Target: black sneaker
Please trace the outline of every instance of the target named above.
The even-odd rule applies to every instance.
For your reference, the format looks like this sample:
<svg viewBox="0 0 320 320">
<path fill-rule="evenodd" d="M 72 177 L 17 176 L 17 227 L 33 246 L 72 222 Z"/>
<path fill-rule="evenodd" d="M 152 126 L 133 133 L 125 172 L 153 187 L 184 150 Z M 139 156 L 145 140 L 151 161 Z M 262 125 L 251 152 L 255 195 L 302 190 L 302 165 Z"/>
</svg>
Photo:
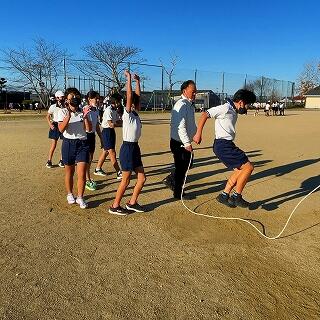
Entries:
<svg viewBox="0 0 320 320">
<path fill-rule="evenodd" d="M 220 193 L 216 198 L 218 202 L 219 202 L 231 208 L 235 208 L 237 206 L 234 204 L 229 202 L 229 195 L 227 195 Z"/>
<path fill-rule="evenodd" d="M 127 203 L 126 205 L 126 209 L 129 210 L 137 212 L 145 212 L 145 210 L 142 206 L 137 203 L 136 203 L 132 205 L 132 204 Z"/>
<path fill-rule="evenodd" d="M 237 207 L 246 208 L 248 208 L 250 205 L 251 204 L 247 201 L 243 199 L 241 194 L 237 194 L 239 195 L 233 195 L 230 197 L 229 198 L 229 203 Z"/>
<path fill-rule="evenodd" d="M 48 160 L 46 164 L 46 167 L 49 168 L 53 168 L 52 162 Z"/>
<path fill-rule="evenodd" d="M 119 215 L 124 216 L 129 214 L 128 210 L 124 208 L 123 208 L 120 206 L 119 206 L 116 208 L 110 207 L 108 211 L 111 214 Z"/>
</svg>

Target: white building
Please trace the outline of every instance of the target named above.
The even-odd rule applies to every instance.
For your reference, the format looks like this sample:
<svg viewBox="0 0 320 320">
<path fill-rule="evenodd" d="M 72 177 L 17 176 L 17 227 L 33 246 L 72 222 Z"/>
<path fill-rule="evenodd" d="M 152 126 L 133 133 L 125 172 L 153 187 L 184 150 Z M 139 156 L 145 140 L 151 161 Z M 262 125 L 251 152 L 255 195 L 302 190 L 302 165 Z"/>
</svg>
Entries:
<svg viewBox="0 0 320 320">
<path fill-rule="evenodd" d="M 319 108 L 320 110 L 320 86 L 319 86 L 310 90 L 305 94 L 306 100 L 305 104 L 305 108 Z"/>
</svg>

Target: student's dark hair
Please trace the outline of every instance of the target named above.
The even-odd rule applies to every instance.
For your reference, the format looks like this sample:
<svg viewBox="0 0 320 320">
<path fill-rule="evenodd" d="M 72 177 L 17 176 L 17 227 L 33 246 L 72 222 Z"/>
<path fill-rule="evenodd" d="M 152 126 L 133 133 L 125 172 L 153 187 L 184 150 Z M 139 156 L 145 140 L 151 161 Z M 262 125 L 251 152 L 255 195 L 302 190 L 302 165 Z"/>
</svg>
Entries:
<svg viewBox="0 0 320 320">
<path fill-rule="evenodd" d="M 250 104 L 255 102 L 256 100 L 256 95 L 252 91 L 245 89 L 240 89 L 234 94 L 233 99 L 234 102 L 238 102 L 241 100 L 246 104 Z"/>
<path fill-rule="evenodd" d="M 111 104 L 120 103 L 121 103 L 122 97 L 123 99 L 122 95 L 116 92 L 117 93 L 113 93 L 110 97 L 109 100 Z"/>
<path fill-rule="evenodd" d="M 195 82 L 192 80 L 188 80 L 184 82 L 183 82 L 181 86 L 181 91 L 182 93 L 184 89 L 185 90 L 188 86 L 192 84 L 195 85 Z"/>
<path fill-rule="evenodd" d="M 65 93 L 65 97 L 66 97 L 70 94 L 77 95 L 81 96 L 81 94 L 78 89 L 73 87 L 70 87 L 66 89 Z"/>
<path fill-rule="evenodd" d="M 87 93 L 86 98 L 87 100 L 95 98 L 99 98 L 100 96 L 100 94 L 96 91 L 91 90 Z"/>
</svg>

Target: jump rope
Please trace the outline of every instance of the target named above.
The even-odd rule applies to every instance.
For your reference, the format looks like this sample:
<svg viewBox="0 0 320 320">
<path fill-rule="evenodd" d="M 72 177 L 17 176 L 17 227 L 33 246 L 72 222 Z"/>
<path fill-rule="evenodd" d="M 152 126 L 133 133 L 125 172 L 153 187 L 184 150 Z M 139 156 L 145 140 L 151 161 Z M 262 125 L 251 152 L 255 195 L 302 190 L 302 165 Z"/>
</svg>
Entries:
<svg viewBox="0 0 320 320">
<path fill-rule="evenodd" d="M 320 188 L 320 185 L 319 185 L 311 191 L 305 196 L 301 199 L 292 211 L 280 233 L 275 236 L 271 237 L 266 235 L 257 228 L 254 224 L 249 221 L 250 219 L 241 218 L 233 217 L 224 217 L 198 213 L 192 210 L 185 205 L 183 198 L 183 193 L 185 188 L 186 182 L 191 165 L 194 154 L 192 151 L 187 171 L 186 172 L 183 185 L 182 188 L 181 197 L 181 201 L 184 207 L 191 213 L 195 215 L 220 220 L 231 220 L 244 222 L 248 224 L 256 230 L 260 235 L 266 239 L 270 240 L 274 240 L 280 238 L 280 237 L 285 230 L 294 213 L 299 206 L 304 200 L 318 189 Z"/>
</svg>

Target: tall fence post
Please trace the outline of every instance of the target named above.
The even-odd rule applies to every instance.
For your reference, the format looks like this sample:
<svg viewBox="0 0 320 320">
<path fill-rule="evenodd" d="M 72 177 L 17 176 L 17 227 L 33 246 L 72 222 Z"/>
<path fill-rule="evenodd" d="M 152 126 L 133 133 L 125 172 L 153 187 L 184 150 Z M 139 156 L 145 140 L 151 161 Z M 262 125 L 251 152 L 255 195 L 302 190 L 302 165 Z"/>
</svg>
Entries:
<svg viewBox="0 0 320 320">
<path fill-rule="evenodd" d="M 66 85 L 67 81 L 67 77 L 66 66 L 66 60 L 64 57 L 63 61 L 63 65 L 64 77 L 64 89 L 66 92 L 67 83 Z"/>
</svg>

